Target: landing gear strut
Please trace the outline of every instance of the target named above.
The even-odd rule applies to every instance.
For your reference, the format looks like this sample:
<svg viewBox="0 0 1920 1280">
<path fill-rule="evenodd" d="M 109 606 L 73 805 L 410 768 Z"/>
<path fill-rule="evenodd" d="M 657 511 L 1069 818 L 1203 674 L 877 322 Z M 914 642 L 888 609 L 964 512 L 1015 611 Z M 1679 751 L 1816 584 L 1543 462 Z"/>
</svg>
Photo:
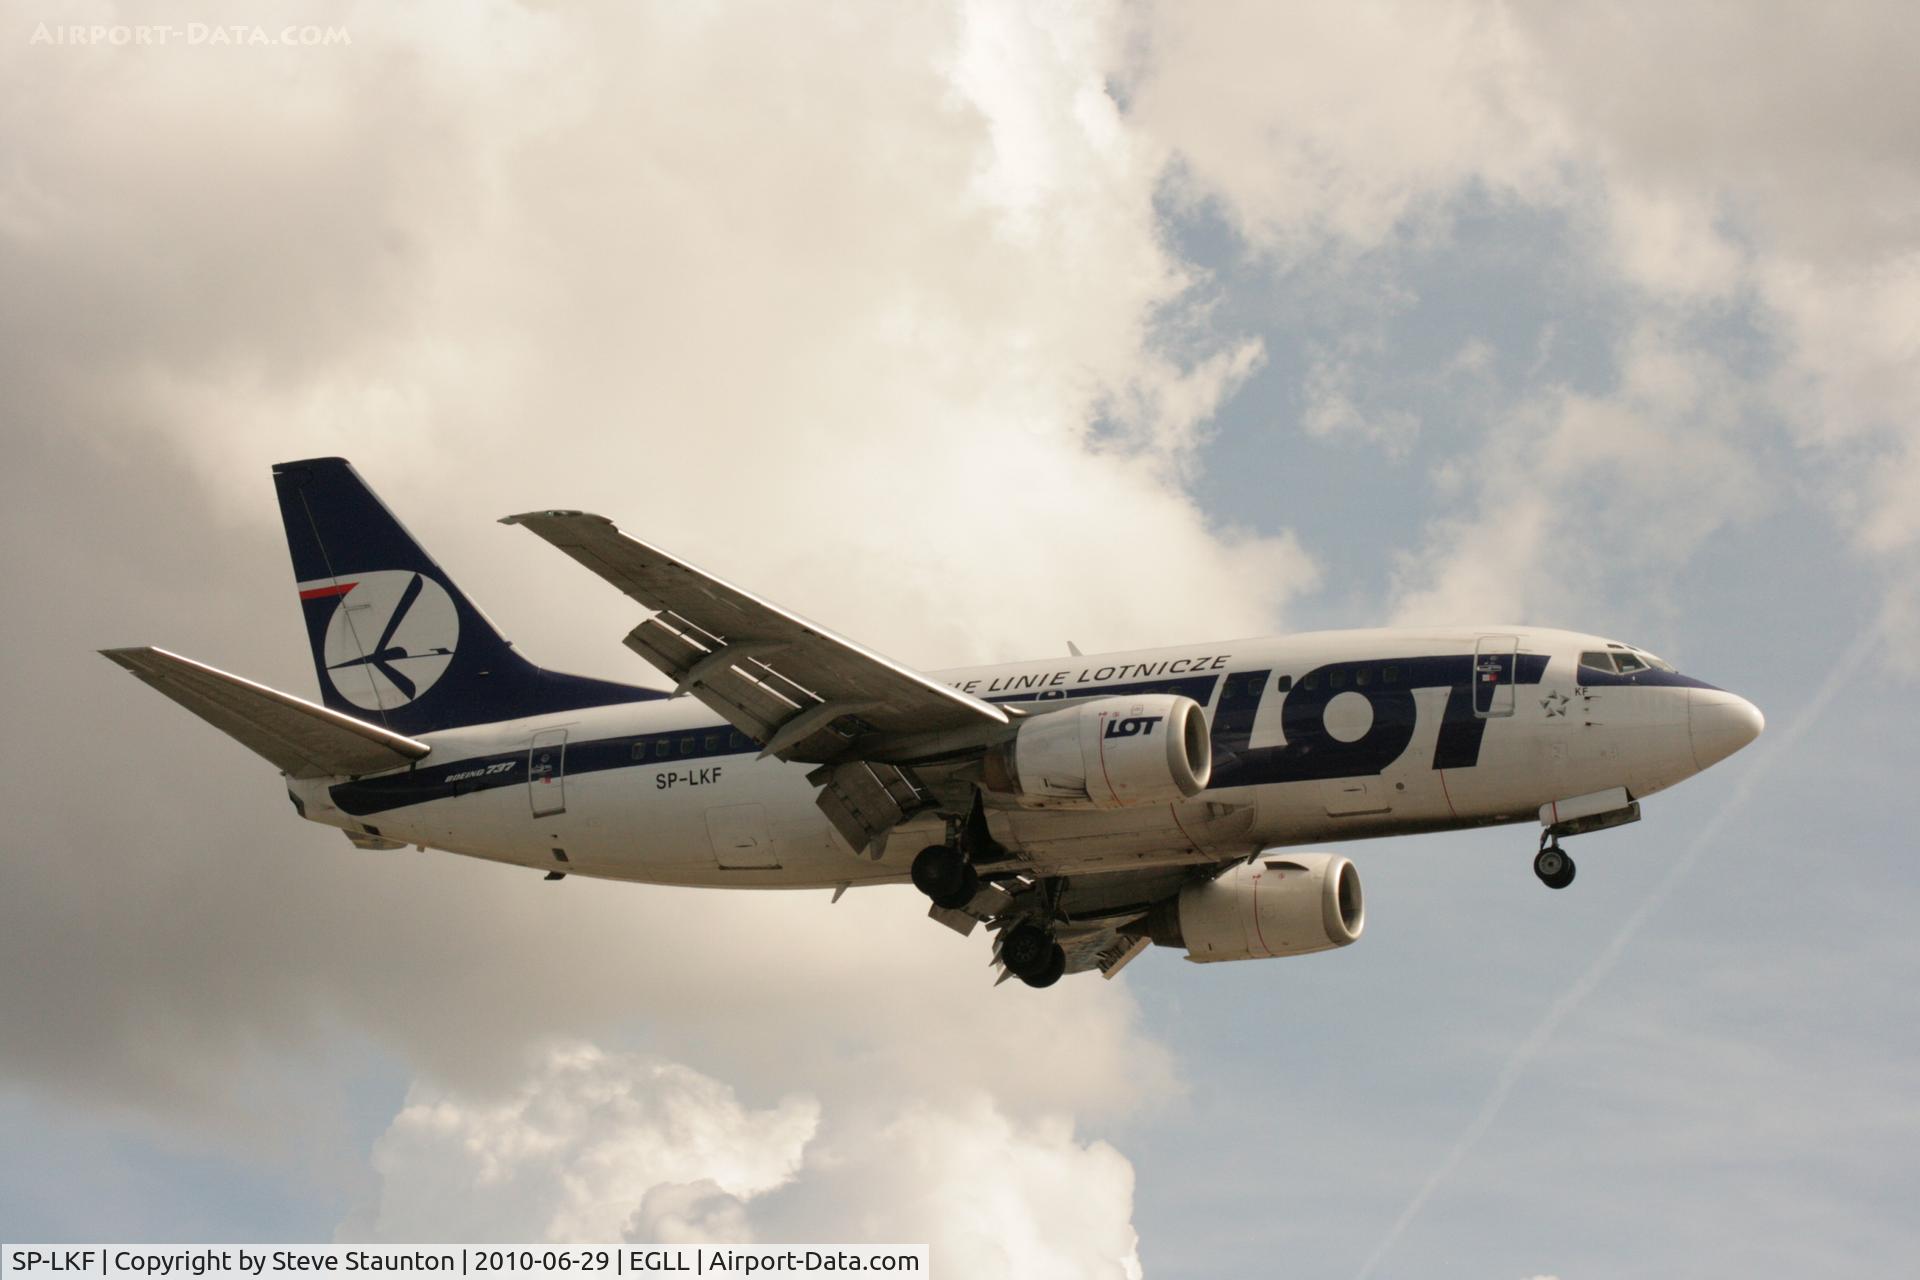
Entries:
<svg viewBox="0 0 1920 1280">
<path fill-rule="evenodd" d="M 1031 987 L 1042 988 L 1053 985 L 1064 974 L 1066 963 L 1064 951 L 1047 930 L 1032 922 L 1023 922 L 1012 927 L 1001 942 L 1000 958 L 1010 972 Z"/>
<path fill-rule="evenodd" d="M 938 906 L 947 909 L 956 909 L 966 906 L 978 892 L 980 885 L 979 875 L 958 847 L 951 845 L 936 845 L 925 848 L 916 857 L 911 868 L 911 877 L 914 884 Z"/>
<path fill-rule="evenodd" d="M 1548 888 L 1562 889 L 1574 882 L 1576 867 L 1572 859 L 1562 849 L 1556 839 L 1543 835 L 1543 843 L 1534 860 L 1533 868 L 1536 875 Z"/>
</svg>

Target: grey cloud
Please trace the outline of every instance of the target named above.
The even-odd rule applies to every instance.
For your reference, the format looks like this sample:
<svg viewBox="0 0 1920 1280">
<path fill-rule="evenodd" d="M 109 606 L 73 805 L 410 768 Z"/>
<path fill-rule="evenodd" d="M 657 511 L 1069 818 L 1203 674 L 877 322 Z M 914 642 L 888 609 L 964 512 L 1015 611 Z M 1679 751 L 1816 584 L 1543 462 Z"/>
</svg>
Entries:
<svg viewBox="0 0 1920 1280">
<path fill-rule="evenodd" d="M 0 1071 L 29 1088 L 138 1109 L 167 1123 L 296 1151 L 336 1124 L 338 1097 L 289 1112 L 273 1081 L 361 1042 L 454 1084 L 500 1084 L 543 1037 L 632 1027 L 752 1088 L 765 1076 L 764 1035 L 793 1032 L 798 1068 L 818 1076 L 848 1059 L 883 1073 L 883 1092 L 1011 1089 L 1020 1073 L 968 1032 L 968 1009 L 1041 1048 L 1075 1046 L 1086 1070 L 1015 1105 L 1125 1109 L 1170 1082 L 1170 1056 L 1143 1035 L 1125 988 L 1087 985 L 1048 1001 L 989 988 L 980 949 L 928 924 L 912 894 L 743 898 L 538 879 L 436 855 L 369 856 L 296 819 L 268 769 L 108 667 L 94 648 L 156 642 L 297 692 L 312 687 L 265 470 L 287 456 L 346 451 L 524 648 L 554 665 L 648 679 L 618 647 L 631 607 L 491 517 L 543 503 L 594 506 L 845 631 L 928 666 L 1058 645 L 1069 632 L 1120 646 L 1190 632 L 1263 630 L 1312 568 L 1288 537 L 1216 533 L 1180 485 L 1179 458 L 1254 357 L 1241 338 L 1156 346 L 1156 318 L 1188 301 L 1153 208 L 1156 157 L 1135 152 L 1102 94 L 1100 15 L 985 13 L 972 26 L 939 12 L 848 14 L 824 25 L 793 15 L 603 13 L 599 25 L 507 8 L 468 28 L 359 14 L 352 48 L 198 59 L 185 50 L 5 49 L 13 92 L 40 105 L 9 116 L 0 256 L 9 546 L 15 665 L 7 672 L 9 891 L 0 902 L 0 1017 L 23 1030 L 0 1047 Z M 1093 438 L 1093 416 L 1116 396 L 1143 407 L 1126 445 Z M 864 955 L 891 951 L 902 991 L 872 995 Z M 1164 596 L 1125 589 L 1153 564 L 1169 568 Z M 1091 565 L 1071 589 L 1036 566 Z M 737 1016 L 717 1026 L 707 1013 L 722 992 Z"/>
</svg>

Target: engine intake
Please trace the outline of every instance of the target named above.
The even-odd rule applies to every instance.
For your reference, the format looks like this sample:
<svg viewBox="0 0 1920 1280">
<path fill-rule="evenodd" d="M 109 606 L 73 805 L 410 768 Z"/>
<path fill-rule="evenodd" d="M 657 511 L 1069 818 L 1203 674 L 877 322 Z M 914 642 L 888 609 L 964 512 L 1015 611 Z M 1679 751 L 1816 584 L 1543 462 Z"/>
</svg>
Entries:
<svg viewBox="0 0 1920 1280">
<path fill-rule="evenodd" d="M 1077 702 L 1021 720 L 1013 739 L 991 751 L 983 764 L 982 785 L 991 793 L 1025 808 L 1106 810 L 1178 801 L 1198 795 L 1206 787 L 1211 775 L 1211 745 L 1205 713 L 1194 700 L 1170 693 L 1127 697 L 1106 697 Z"/>
<path fill-rule="evenodd" d="M 1348 858 L 1330 854 L 1271 850 L 1211 881 L 1192 885 L 1154 906 L 1147 920 L 1148 934 L 1155 945 L 1186 947 L 1190 961 L 1209 962 L 1300 955 L 1347 945 L 1357 940 L 1364 928 L 1364 903 L 1358 872 Z"/>
</svg>

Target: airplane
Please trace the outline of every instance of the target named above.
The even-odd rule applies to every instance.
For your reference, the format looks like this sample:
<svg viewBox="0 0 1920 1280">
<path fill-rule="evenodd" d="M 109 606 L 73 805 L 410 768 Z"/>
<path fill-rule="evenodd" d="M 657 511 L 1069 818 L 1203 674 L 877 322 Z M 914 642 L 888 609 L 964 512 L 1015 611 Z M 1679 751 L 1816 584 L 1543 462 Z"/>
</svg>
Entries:
<svg viewBox="0 0 1920 1280">
<path fill-rule="evenodd" d="M 1349 858 L 1300 845 L 1536 821 L 1535 875 L 1560 890 L 1576 876 L 1561 840 L 1638 821 L 1641 800 L 1712 766 L 1758 738 L 1765 720 L 1750 701 L 1686 675 L 1647 650 L 1582 632 L 1505 625 L 1331 631 L 1035 660 L 923 674 L 575 510 L 545 510 L 507 517 L 628 595 L 645 614 L 623 642 L 675 683 L 672 691 L 548 671 L 523 658 L 340 457 L 277 464 L 272 471 L 321 693 L 318 704 L 151 646 L 102 650 L 105 656 L 278 767 L 300 817 L 340 829 L 360 849 L 434 848 L 545 872 L 680 886 L 834 890 L 911 881 L 929 901 L 929 916 L 964 935 L 986 925 L 999 975 L 1039 988 L 1084 970 L 1111 977 L 1155 943 L 1205 963 L 1308 954 L 1354 943 L 1365 925 L 1361 879 Z"/>
</svg>

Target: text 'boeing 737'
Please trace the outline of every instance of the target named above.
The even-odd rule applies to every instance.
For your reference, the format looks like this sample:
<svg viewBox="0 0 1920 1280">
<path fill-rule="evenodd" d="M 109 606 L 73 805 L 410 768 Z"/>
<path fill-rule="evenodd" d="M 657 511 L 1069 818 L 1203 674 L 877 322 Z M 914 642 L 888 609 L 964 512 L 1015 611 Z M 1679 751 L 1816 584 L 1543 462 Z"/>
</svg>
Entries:
<svg viewBox="0 0 1920 1280">
<path fill-rule="evenodd" d="M 1355 942 L 1365 922 L 1359 877 L 1349 859 L 1299 845 L 1504 823 L 1538 822 L 1535 874 L 1554 889 L 1575 877 L 1559 839 L 1638 820 L 1641 799 L 1704 770 L 1757 738 L 1764 720 L 1751 702 L 1680 673 L 1652 653 L 1592 635 L 1517 626 L 1315 633 L 927 673 L 908 668 L 630 536 L 601 516 L 559 509 L 509 517 L 630 597 L 646 614 L 624 643 L 676 682 L 673 693 L 546 671 L 522 659 L 341 458 L 282 463 L 273 473 L 322 695 L 318 705 L 153 647 L 105 650 L 106 656 L 279 767 L 298 811 L 366 848 L 433 847 L 547 872 L 686 886 L 837 889 L 910 880 L 932 901 L 931 916 L 964 934 L 987 924 L 1003 974 L 1041 988 L 1080 970 L 1114 974 L 1152 943 L 1181 948 L 1197 962 L 1301 955 Z"/>
</svg>

